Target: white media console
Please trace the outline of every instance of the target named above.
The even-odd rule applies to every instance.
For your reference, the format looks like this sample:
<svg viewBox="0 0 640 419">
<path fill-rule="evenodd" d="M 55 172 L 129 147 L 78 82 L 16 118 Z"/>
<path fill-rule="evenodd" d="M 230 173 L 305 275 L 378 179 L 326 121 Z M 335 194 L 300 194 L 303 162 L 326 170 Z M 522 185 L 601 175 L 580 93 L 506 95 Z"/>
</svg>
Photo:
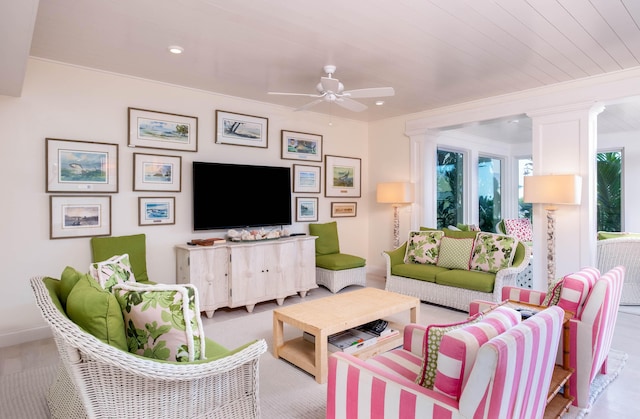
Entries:
<svg viewBox="0 0 640 419">
<path fill-rule="evenodd" d="M 298 293 L 304 298 L 309 290 L 317 287 L 315 275 L 315 236 L 298 236 L 269 240 L 263 240 L 247 242 L 228 242 L 211 246 L 176 245 L 177 283 L 192 283 L 198 289 L 200 305 L 200 310 L 205 312 L 209 319 L 217 308 L 246 306 L 247 312 L 252 312 L 256 303 L 275 299 L 280 306 L 286 297 Z"/>
</svg>

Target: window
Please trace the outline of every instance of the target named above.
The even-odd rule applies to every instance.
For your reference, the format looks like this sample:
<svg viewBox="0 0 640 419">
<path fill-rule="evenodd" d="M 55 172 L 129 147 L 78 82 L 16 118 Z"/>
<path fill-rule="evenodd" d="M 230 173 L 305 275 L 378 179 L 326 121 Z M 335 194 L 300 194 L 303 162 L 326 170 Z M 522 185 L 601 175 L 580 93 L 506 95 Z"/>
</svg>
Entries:
<svg viewBox="0 0 640 419">
<path fill-rule="evenodd" d="M 529 220 L 532 220 L 532 203 L 523 203 L 524 181 L 524 176 L 528 176 L 533 174 L 533 161 L 529 158 L 522 158 L 518 160 L 518 218 L 529 218 Z"/>
<path fill-rule="evenodd" d="M 463 163 L 463 154 L 458 152 L 443 150 L 438 149 L 437 154 L 437 228 L 442 228 L 451 225 L 456 225 L 463 222 L 463 180 L 464 176 Z"/>
<path fill-rule="evenodd" d="M 597 153 L 597 231 L 622 231 L 622 151 L 601 152 Z"/>
<path fill-rule="evenodd" d="M 478 171 L 479 227 L 481 231 L 494 231 L 494 227 L 501 219 L 501 174 L 502 160 L 490 157 L 479 157 L 478 162 Z"/>
</svg>

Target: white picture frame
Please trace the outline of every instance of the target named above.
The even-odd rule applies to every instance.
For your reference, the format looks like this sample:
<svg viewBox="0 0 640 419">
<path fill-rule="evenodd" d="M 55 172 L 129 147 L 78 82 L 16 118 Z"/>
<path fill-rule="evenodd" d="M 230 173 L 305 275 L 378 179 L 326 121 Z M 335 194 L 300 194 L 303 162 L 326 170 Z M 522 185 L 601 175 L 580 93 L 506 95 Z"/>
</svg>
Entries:
<svg viewBox="0 0 640 419">
<path fill-rule="evenodd" d="M 133 191 L 180 192 L 181 192 L 182 168 L 182 156 L 173 156 L 139 153 L 133 153 L 134 174 Z"/>
<path fill-rule="evenodd" d="M 293 164 L 293 193 L 321 193 L 321 166 L 316 166 L 303 165 Z"/>
</svg>

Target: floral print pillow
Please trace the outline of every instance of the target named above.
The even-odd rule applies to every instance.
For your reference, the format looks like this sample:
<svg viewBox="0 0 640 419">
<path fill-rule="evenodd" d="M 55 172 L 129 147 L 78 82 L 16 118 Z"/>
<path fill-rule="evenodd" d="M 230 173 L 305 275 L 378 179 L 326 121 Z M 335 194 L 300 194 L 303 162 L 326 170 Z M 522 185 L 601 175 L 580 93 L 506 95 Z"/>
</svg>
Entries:
<svg viewBox="0 0 640 419">
<path fill-rule="evenodd" d="M 133 353 L 150 358 L 168 361 L 186 362 L 203 359 L 205 352 L 204 347 L 205 341 L 203 327 L 201 321 L 197 290 L 192 284 L 174 285 L 149 285 L 137 283 L 124 283 L 113 286 L 113 292 L 123 312 L 128 350 Z"/>
<path fill-rule="evenodd" d="M 474 245 L 470 267 L 471 270 L 475 270 L 494 273 L 510 266 L 514 258 L 518 240 L 513 236 L 488 233 L 481 233 L 477 235 Z"/>
<path fill-rule="evenodd" d="M 437 263 L 440 244 L 441 240 L 444 235 L 444 231 L 411 231 L 407 242 L 406 251 L 404 259 L 404 263 L 435 264 Z"/>
<path fill-rule="evenodd" d="M 136 280 L 131 267 L 129 256 L 127 253 L 122 255 L 116 255 L 107 260 L 102 262 L 92 263 L 89 268 L 91 276 L 106 290 L 111 292 L 113 286 L 119 283 L 132 282 L 136 282 Z"/>
<path fill-rule="evenodd" d="M 506 234 L 514 236 L 521 241 L 530 242 L 533 240 L 532 235 L 532 227 L 529 218 L 520 218 L 518 219 L 505 219 L 504 223 Z"/>
</svg>

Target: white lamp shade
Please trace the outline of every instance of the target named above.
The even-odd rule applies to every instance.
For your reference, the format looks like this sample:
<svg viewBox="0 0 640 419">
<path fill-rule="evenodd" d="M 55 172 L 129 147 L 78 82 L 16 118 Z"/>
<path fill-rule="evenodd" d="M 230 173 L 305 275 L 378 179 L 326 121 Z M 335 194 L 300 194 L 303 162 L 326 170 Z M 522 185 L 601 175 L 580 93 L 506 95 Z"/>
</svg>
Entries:
<svg viewBox="0 0 640 419">
<path fill-rule="evenodd" d="M 377 185 L 377 202 L 380 203 L 403 204 L 412 203 L 414 200 L 414 184 L 407 182 L 391 182 L 387 183 L 381 183 Z"/>
<path fill-rule="evenodd" d="M 582 186 L 581 177 L 577 175 L 540 175 L 536 176 L 524 176 L 524 194 L 523 201 L 529 203 L 538 203 L 555 205 L 556 204 L 578 205 L 581 201 L 581 192 Z"/>
</svg>

